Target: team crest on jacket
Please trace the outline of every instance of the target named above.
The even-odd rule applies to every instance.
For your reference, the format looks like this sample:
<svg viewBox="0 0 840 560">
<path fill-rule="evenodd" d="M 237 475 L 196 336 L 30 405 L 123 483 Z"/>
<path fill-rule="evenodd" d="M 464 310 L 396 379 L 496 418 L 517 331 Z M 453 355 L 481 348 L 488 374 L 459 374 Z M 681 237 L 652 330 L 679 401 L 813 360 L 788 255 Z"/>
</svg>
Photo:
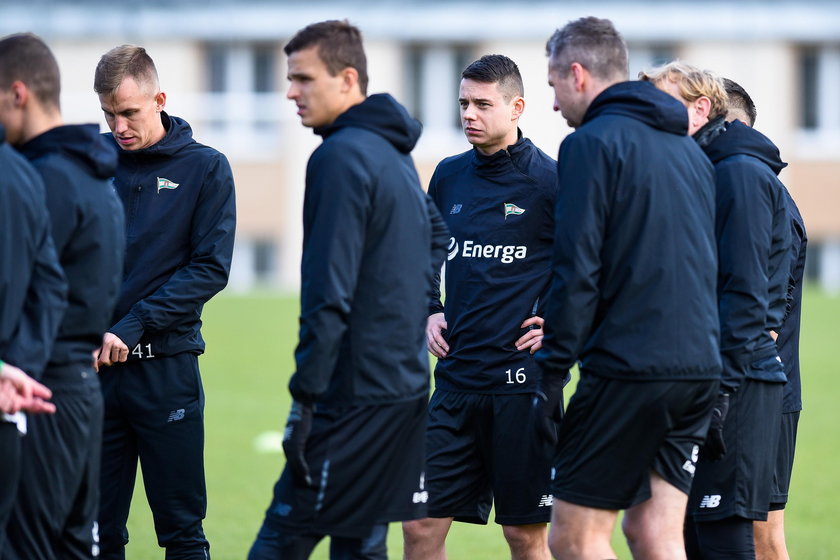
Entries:
<svg viewBox="0 0 840 560">
<path fill-rule="evenodd" d="M 162 189 L 174 189 L 178 187 L 180 183 L 176 183 L 170 180 L 165 178 L 157 177 L 157 190 L 158 194 Z"/>
<path fill-rule="evenodd" d="M 522 215 L 526 210 L 519 207 L 512 203 L 504 203 L 504 216 L 506 221 L 507 216 L 512 215 Z"/>
</svg>

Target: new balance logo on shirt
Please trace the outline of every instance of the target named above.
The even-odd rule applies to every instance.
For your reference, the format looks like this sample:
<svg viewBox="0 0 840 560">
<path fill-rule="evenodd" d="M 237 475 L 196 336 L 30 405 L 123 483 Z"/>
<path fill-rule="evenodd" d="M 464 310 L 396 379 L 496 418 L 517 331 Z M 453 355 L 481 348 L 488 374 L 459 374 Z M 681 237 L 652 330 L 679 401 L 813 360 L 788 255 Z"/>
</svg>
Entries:
<svg viewBox="0 0 840 560">
<path fill-rule="evenodd" d="M 704 509 L 705 508 L 716 508 L 720 505 L 721 501 L 721 495 L 704 495 L 698 508 Z"/>
</svg>

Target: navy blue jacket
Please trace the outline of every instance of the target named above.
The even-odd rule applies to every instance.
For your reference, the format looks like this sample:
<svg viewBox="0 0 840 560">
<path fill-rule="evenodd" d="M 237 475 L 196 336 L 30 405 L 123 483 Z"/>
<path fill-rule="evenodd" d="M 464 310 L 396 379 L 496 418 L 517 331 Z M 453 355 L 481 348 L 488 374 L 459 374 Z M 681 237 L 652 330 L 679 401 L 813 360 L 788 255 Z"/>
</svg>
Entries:
<svg viewBox="0 0 840 560">
<path fill-rule="evenodd" d="M 165 138 L 150 147 L 134 151 L 120 150 L 114 185 L 125 209 L 126 221 L 126 250 L 123 280 L 114 315 L 114 325 L 108 330 L 118 336 L 129 348 L 129 359 L 145 359 L 172 355 L 182 352 L 202 353 L 205 345 L 200 332 L 202 306 L 226 285 L 230 268 L 235 232 L 235 210 L 234 183 L 229 163 L 223 154 L 194 140 L 190 126 L 183 120 L 161 113 L 166 132 Z"/>
<path fill-rule="evenodd" d="M 609 87 L 593 100 L 583 119 L 583 124 L 561 143 L 558 160 L 560 192 L 558 196 L 552 285 L 548 295 L 544 344 L 536 359 L 545 374 L 563 375 L 580 359 L 581 374 L 633 380 L 687 380 L 718 379 L 720 372 L 716 294 L 716 267 L 714 225 L 714 182 L 712 165 L 687 133 L 687 114 L 683 105 L 647 82 L 624 82 Z"/>
<path fill-rule="evenodd" d="M 716 169 L 716 230 L 719 263 L 718 282 L 719 315 L 721 332 L 720 350 L 723 361 L 723 387 L 735 391 L 745 377 L 767 381 L 785 382 L 782 369 L 753 368 L 751 364 L 778 353 L 769 331 L 780 329 L 786 310 L 788 280 L 790 275 L 790 219 L 787 213 L 786 190 L 776 175 L 787 165 L 780 160 L 777 147 L 762 134 L 738 121 L 727 123 L 724 132 L 715 137 L 703 148 Z"/>
<path fill-rule="evenodd" d="M 5 130 L 0 126 L 0 223 L 4 233 L 0 237 L 0 359 L 20 368 L 36 378 L 40 377 L 52 351 L 54 339 L 66 307 L 67 284 L 56 254 L 51 236 L 42 180 L 27 161 L 4 142 Z"/>
<path fill-rule="evenodd" d="M 435 371 L 435 388 L 444 390 L 502 394 L 532 392 L 538 380 L 537 370 L 529 350 L 518 351 L 513 343 L 525 332 L 519 326 L 533 314 L 542 316 L 550 276 L 554 229 L 554 208 L 557 191 L 557 169 L 555 161 L 537 148 L 528 139 L 522 138 L 515 144 L 486 157 L 474 149 L 443 160 L 437 167 L 429 186 L 429 193 L 444 217 L 451 233 L 445 277 L 446 301 L 442 305 L 438 289 L 430 305 L 430 314 L 444 311 L 448 329 L 444 334 L 450 349 L 446 357 L 438 360 Z"/>
<path fill-rule="evenodd" d="M 29 160 L 40 174 L 45 184 L 47 206 L 50 216 L 53 242 L 69 285 L 68 306 L 61 323 L 45 376 L 45 382 L 58 374 L 54 367 L 72 364 L 91 365 L 93 351 L 101 345 L 103 332 L 109 327 L 120 284 L 125 244 L 123 210 L 110 181 L 117 164 L 117 148 L 100 134 L 98 125 L 73 125 L 53 128 L 19 147 L 19 151 Z"/>
<path fill-rule="evenodd" d="M 429 374 L 424 335 L 433 271 L 442 265 L 448 235 L 438 215 L 438 227 L 434 227 L 430 216 L 433 206 L 422 189 L 410 154 L 422 128 L 389 94 L 376 94 L 341 114 L 333 124 L 314 130 L 324 139 L 308 161 L 303 214 L 304 237 L 303 241 L 300 334 L 295 354 L 296 368 L 288 387 L 296 401 L 318 402 L 320 406 L 355 405 L 398 402 L 429 395 Z"/>
<path fill-rule="evenodd" d="M 804 222 L 798 208 L 786 188 L 785 190 L 786 198 L 791 230 L 790 261 L 790 273 L 788 283 L 786 313 L 776 341 L 779 356 L 782 360 L 787 380 L 784 391 L 783 412 L 794 412 L 802 409 L 799 349 L 802 290 L 806 258 L 807 238 Z"/>
</svg>

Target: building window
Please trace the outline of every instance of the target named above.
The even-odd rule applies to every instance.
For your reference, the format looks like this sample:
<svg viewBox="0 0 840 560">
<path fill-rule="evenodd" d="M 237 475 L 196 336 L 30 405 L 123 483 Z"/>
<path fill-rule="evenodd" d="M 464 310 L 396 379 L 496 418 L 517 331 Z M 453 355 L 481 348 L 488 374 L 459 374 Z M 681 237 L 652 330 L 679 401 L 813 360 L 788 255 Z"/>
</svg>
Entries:
<svg viewBox="0 0 840 560">
<path fill-rule="evenodd" d="M 806 46 L 800 49 L 798 60 L 799 82 L 799 126 L 803 131 L 836 134 L 840 129 L 840 106 L 836 103 L 837 92 L 840 88 L 840 45 Z"/>
<path fill-rule="evenodd" d="M 800 81 L 800 104 L 801 128 L 808 130 L 812 130 L 818 128 L 817 110 L 818 102 L 819 62 L 818 50 L 809 48 L 802 50 L 799 57 Z"/>
<path fill-rule="evenodd" d="M 405 56 L 405 79 L 407 83 L 407 107 L 414 117 L 423 122 L 425 129 L 435 131 L 456 129 L 460 131 L 460 118 L 458 102 L 458 90 L 463 69 L 476 58 L 475 49 L 472 45 L 458 44 L 413 44 L 406 47 Z"/>
</svg>

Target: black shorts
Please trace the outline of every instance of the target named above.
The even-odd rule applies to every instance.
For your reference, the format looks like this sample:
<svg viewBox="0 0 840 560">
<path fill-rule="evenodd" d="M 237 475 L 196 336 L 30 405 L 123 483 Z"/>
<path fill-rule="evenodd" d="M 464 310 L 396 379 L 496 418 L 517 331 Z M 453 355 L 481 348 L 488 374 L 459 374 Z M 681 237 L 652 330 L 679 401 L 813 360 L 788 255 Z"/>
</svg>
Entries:
<svg viewBox="0 0 840 560">
<path fill-rule="evenodd" d="M 771 490 L 769 511 L 783 510 L 787 502 L 794 460 L 796 440 L 800 411 L 782 413 L 781 422 L 781 429 Z"/>
<path fill-rule="evenodd" d="M 429 517 L 453 517 L 458 521 L 486 524 L 494 501 L 496 512 L 495 522 L 504 525 L 520 525 L 549 522 L 552 500 L 549 490 L 551 463 L 551 450 L 535 431 L 528 428 L 532 394 L 497 395 L 452 392 L 436 390 L 429 404 L 429 421 L 427 433 L 427 486 L 429 490 Z"/>
<path fill-rule="evenodd" d="M 392 404 L 359 406 L 327 410 L 316 408 L 305 454 L 314 487 L 299 486 L 289 468 L 285 468 L 274 488 L 273 500 L 266 513 L 264 525 L 270 532 L 293 535 L 317 534 L 353 538 L 368 537 L 374 525 L 425 517 L 428 494 L 424 485 L 424 439 L 427 397 L 407 402 Z"/>
<path fill-rule="evenodd" d="M 555 460 L 556 473 L 552 488 L 555 498 L 587 507 L 615 510 L 629 508 L 650 498 L 650 474 L 653 470 L 669 483 L 687 494 L 690 488 L 700 443 L 704 441 L 719 383 L 715 380 L 689 381 L 670 381 L 618 380 L 590 374 L 582 377 L 570 401 L 564 421 L 560 428 L 559 439 Z"/>
<path fill-rule="evenodd" d="M 724 426 L 723 436 L 727 451 L 723 458 L 717 461 L 700 459 L 688 503 L 687 511 L 698 522 L 719 520 L 734 516 L 761 521 L 766 520 L 779 435 L 783 385 L 745 378 L 737 392 L 730 397 L 730 406 Z"/>
</svg>

